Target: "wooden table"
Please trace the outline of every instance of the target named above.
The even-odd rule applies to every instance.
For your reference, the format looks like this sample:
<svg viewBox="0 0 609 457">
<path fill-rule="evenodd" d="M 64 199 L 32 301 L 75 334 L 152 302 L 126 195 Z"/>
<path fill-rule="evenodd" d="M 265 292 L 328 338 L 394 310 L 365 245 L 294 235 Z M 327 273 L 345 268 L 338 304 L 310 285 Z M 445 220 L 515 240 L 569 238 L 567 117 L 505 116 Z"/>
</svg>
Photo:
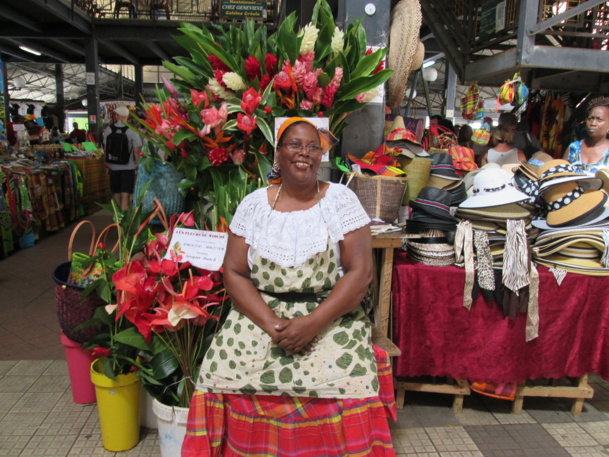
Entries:
<svg viewBox="0 0 609 457">
<path fill-rule="evenodd" d="M 391 313 L 391 295 L 394 249 L 402 247 L 402 241 L 405 237 L 405 233 L 400 232 L 382 234 L 373 236 L 372 241 L 372 245 L 373 249 L 382 249 L 381 259 L 379 267 L 380 274 L 379 278 L 377 298 L 374 304 L 374 316 L 375 324 L 382 335 L 388 336 L 389 326 L 389 321 Z"/>
</svg>

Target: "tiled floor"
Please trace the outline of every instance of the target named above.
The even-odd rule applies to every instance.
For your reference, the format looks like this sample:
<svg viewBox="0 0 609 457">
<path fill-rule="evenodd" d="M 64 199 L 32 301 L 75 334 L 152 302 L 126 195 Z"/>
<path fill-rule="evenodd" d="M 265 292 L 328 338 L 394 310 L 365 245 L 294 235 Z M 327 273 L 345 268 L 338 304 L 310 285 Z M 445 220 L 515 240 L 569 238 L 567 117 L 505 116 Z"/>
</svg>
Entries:
<svg viewBox="0 0 609 457">
<path fill-rule="evenodd" d="M 54 284 L 51 278 L 52 269 L 65 258 L 71 227 L 37 241 L 36 247 L 17 252 L 0 261 L 0 457 L 50 456 L 110 456 L 116 453 L 103 450 L 96 405 L 76 405 L 72 400 L 63 347 L 59 341 L 59 328 L 55 311 Z M 451 408 L 452 398 L 439 394 L 408 394 L 405 408 L 399 411 L 399 421 L 391 426 L 397 456 L 412 456 L 557 457 L 564 456 L 607 457 L 609 453 L 609 383 L 593 375 L 590 382 L 595 391 L 594 399 L 586 402 L 581 418 L 574 419 L 570 413 L 571 401 L 559 399 L 525 399 L 523 415 L 512 415 L 510 403 L 474 394 L 465 399 L 463 413 L 455 415 Z M 156 430 L 143 428 L 140 443 L 133 450 L 115 454 L 124 456 L 160 456 Z M 104 227 L 110 220 L 109 214 L 98 213 L 90 217 L 98 227 Z M 77 241 L 81 251 L 89 243 L 84 232 Z"/>
</svg>

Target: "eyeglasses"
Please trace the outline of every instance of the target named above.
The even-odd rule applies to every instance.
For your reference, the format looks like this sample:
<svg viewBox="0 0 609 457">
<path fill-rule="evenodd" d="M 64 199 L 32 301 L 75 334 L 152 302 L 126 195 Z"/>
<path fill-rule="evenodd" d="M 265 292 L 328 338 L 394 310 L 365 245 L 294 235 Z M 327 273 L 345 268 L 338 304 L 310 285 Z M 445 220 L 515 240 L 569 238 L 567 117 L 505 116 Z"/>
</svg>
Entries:
<svg viewBox="0 0 609 457">
<path fill-rule="evenodd" d="M 305 146 L 299 143 L 292 142 L 288 143 L 283 143 L 282 146 L 285 146 L 290 152 L 295 153 L 301 153 L 305 148 L 308 154 L 312 155 L 321 155 L 323 151 L 322 147 L 312 144 Z"/>
</svg>

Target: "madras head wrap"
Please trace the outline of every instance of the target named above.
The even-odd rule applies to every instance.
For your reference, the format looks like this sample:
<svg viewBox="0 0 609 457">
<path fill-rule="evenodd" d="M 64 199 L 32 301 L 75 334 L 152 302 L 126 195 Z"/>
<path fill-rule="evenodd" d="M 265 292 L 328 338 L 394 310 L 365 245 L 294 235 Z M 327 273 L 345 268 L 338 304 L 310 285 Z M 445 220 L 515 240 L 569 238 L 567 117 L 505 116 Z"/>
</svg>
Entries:
<svg viewBox="0 0 609 457">
<path fill-rule="evenodd" d="M 301 117 L 290 117 L 283 122 L 278 130 L 277 134 L 275 152 L 275 158 L 277 153 L 277 149 L 281 143 L 281 139 L 286 130 L 292 125 L 299 122 L 303 122 L 309 124 L 317 130 L 320 138 L 320 145 L 324 154 L 330 150 L 333 146 L 337 144 L 339 140 L 327 129 L 323 128 L 318 128 L 313 122 Z M 275 160 L 271 170 L 266 176 L 268 184 L 277 184 L 281 183 L 281 171 L 278 162 Z"/>
</svg>

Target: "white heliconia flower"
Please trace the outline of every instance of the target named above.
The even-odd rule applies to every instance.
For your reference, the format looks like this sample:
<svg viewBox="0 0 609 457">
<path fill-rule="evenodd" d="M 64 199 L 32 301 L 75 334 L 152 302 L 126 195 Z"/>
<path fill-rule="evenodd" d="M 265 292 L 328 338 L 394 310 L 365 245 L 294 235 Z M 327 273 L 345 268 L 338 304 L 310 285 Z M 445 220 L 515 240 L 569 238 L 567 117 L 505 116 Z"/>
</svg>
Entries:
<svg viewBox="0 0 609 457">
<path fill-rule="evenodd" d="M 229 89 L 234 91 L 245 90 L 246 88 L 245 82 L 243 80 L 237 73 L 233 72 L 227 72 L 222 76 L 223 81 Z"/>
<path fill-rule="evenodd" d="M 334 34 L 333 34 L 331 42 L 331 47 L 334 54 L 337 54 L 344 50 L 344 34 L 336 25 L 335 27 Z"/>
<path fill-rule="evenodd" d="M 223 88 L 218 81 L 214 78 L 210 78 L 208 82 L 208 86 L 207 86 L 212 93 L 222 99 L 225 100 L 235 97 L 234 93 Z"/>
<path fill-rule="evenodd" d="M 304 34 L 299 52 L 300 55 L 304 55 L 310 52 L 314 52 L 315 44 L 320 30 L 310 23 L 303 28 L 303 34 Z"/>
</svg>

